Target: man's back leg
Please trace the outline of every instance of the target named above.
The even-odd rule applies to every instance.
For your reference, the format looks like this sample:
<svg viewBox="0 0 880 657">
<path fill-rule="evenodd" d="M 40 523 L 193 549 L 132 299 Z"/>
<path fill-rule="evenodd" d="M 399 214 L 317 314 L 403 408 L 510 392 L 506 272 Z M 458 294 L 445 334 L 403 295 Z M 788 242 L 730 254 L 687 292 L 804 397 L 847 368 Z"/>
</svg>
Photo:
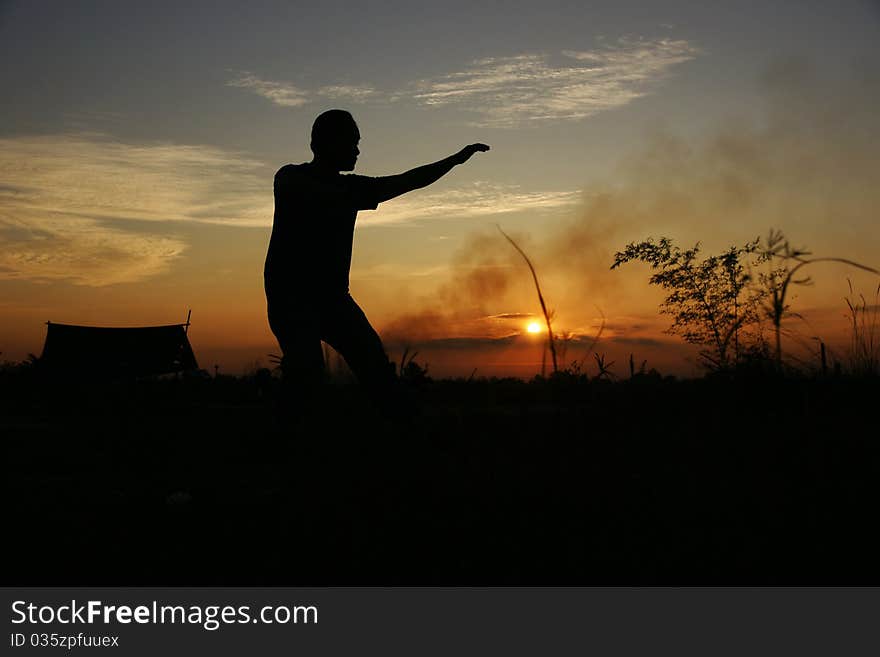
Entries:
<svg viewBox="0 0 880 657">
<path fill-rule="evenodd" d="M 317 322 L 310 318 L 289 312 L 282 313 L 276 312 L 269 315 L 270 327 L 275 335 L 283 354 L 281 362 L 282 380 L 282 394 L 279 400 L 279 413 L 288 420 L 299 420 L 304 418 L 314 409 L 325 379 L 325 365 Z"/>
</svg>

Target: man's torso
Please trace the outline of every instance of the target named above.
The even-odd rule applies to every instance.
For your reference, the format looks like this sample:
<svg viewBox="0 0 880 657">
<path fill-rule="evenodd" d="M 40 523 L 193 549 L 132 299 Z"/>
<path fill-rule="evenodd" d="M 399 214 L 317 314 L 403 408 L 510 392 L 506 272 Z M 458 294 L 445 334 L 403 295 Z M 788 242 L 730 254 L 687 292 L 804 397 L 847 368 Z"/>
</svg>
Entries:
<svg viewBox="0 0 880 657">
<path fill-rule="evenodd" d="M 274 183 L 275 210 L 272 233 L 264 268 L 265 291 L 270 305 L 346 294 L 348 290 L 354 227 L 358 209 L 375 209 L 373 178 L 363 176 L 320 173 L 310 162 L 298 165 L 287 164 L 276 173 Z"/>
</svg>

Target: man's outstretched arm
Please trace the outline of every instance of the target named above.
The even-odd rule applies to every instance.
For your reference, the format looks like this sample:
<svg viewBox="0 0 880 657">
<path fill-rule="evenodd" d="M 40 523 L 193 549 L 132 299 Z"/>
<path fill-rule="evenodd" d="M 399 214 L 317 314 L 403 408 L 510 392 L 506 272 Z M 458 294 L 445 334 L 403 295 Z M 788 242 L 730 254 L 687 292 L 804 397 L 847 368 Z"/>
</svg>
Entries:
<svg viewBox="0 0 880 657">
<path fill-rule="evenodd" d="M 378 189 L 377 202 L 383 202 L 413 190 L 428 186 L 450 171 L 454 166 L 466 162 L 475 152 L 484 152 L 489 150 L 489 146 L 481 143 L 476 143 L 465 147 L 455 154 L 436 162 L 418 167 L 397 175 L 378 177 L 376 179 Z"/>
</svg>

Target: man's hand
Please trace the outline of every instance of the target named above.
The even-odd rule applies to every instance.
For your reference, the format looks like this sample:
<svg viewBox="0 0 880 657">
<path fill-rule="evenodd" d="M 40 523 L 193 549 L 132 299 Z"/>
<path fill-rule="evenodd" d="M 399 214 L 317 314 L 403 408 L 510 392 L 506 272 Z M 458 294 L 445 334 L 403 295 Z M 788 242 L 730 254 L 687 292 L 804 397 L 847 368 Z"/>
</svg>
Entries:
<svg viewBox="0 0 880 657">
<path fill-rule="evenodd" d="M 480 143 L 476 143 L 466 146 L 454 156 L 457 164 L 464 164 L 475 152 L 484 152 L 490 150 L 490 146 Z"/>
</svg>

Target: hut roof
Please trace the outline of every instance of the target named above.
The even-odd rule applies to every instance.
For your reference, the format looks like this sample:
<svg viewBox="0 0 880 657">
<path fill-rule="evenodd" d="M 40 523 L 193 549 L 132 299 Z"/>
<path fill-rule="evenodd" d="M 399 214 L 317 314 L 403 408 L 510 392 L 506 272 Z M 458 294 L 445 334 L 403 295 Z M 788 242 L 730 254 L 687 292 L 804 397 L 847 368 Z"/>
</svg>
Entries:
<svg viewBox="0 0 880 657">
<path fill-rule="evenodd" d="M 186 330 L 189 324 L 123 328 L 84 326 L 47 322 L 47 335 L 40 361 L 41 366 L 51 371 L 82 375 L 117 376 L 146 376 L 197 369 L 198 365 L 188 339 Z"/>
</svg>

